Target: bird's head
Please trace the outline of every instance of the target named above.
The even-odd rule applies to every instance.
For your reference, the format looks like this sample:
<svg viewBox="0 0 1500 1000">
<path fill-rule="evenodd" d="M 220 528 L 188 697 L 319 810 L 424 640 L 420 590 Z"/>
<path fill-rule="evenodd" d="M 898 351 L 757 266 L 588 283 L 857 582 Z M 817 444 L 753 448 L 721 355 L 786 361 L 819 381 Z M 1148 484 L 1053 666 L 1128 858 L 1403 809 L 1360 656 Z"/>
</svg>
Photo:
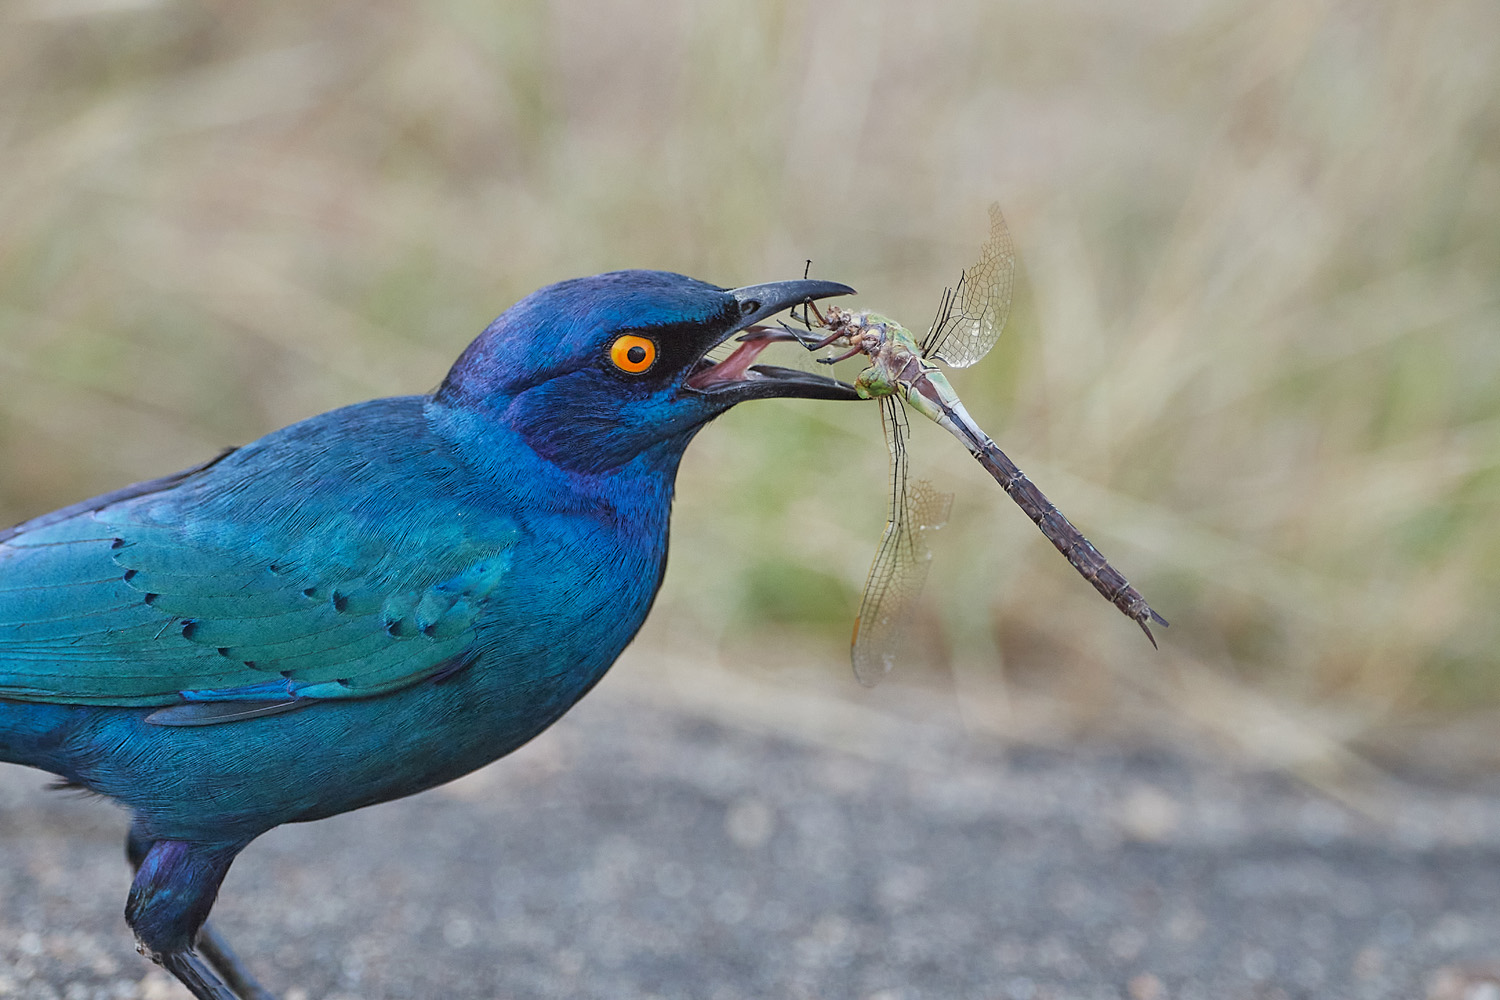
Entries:
<svg viewBox="0 0 1500 1000">
<path fill-rule="evenodd" d="M 573 472 L 605 472 L 651 450 L 677 455 L 698 428 L 740 401 L 776 397 L 858 399 L 852 387 L 835 379 L 799 370 L 752 364 L 771 338 L 752 337 L 718 364 L 705 358 L 710 349 L 766 318 L 808 300 L 854 292 L 844 284 L 800 279 L 727 290 L 674 273 L 634 270 L 564 281 L 532 293 L 501 315 L 459 357 L 435 397 L 439 403 L 476 410 L 511 427 L 542 457 Z"/>
</svg>

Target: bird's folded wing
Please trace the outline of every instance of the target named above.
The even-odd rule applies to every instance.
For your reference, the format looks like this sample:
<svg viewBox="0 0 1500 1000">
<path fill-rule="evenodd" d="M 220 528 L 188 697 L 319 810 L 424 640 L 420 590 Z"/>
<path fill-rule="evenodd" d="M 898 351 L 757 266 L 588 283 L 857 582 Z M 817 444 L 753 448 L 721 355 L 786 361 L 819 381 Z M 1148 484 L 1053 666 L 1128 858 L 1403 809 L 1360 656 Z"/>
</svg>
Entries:
<svg viewBox="0 0 1500 1000">
<path fill-rule="evenodd" d="M 362 539 L 352 552 L 266 543 L 247 525 L 205 540 L 180 526 L 133 518 L 129 504 L 37 524 L 0 541 L 0 699 L 95 705 L 148 706 L 240 703 L 276 707 L 319 699 L 366 697 L 460 670 L 472 657 L 478 610 L 508 574 L 513 531 L 493 524 L 483 538 L 442 539 L 431 560 L 380 558 L 381 539 Z"/>
</svg>

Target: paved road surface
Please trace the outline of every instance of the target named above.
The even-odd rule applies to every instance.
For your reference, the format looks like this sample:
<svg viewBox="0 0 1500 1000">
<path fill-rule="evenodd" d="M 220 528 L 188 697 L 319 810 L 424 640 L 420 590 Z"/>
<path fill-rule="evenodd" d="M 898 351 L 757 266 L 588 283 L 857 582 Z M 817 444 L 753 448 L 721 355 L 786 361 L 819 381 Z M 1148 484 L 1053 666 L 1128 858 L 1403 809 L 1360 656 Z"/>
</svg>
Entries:
<svg viewBox="0 0 1500 1000">
<path fill-rule="evenodd" d="M 1092 745 L 1055 749 L 1013 748 L 929 725 L 877 719 L 881 752 L 857 752 L 711 719 L 692 709 L 655 707 L 648 685 L 607 683 L 550 733 L 512 758 L 440 791 L 313 825 L 276 830 L 241 856 L 215 911 L 222 931 L 286 999 L 415 997 L 952 1000 L 1007 998 L 1421 998 L 1497 1000 L 1492 974 L 1500 957 L 1500 792 L 1389 786 L 1370 813 L 1354 812 L 1286 777 L 1248 772 L 1207 752 Z M 125 817 L 101 801 L 46 791 L 34 772 L 0 766 L 0 998 L 164 998 L 185 996 L 136 956 L 119 914 L 127 882 L 120 849 Z"/>
</svg>

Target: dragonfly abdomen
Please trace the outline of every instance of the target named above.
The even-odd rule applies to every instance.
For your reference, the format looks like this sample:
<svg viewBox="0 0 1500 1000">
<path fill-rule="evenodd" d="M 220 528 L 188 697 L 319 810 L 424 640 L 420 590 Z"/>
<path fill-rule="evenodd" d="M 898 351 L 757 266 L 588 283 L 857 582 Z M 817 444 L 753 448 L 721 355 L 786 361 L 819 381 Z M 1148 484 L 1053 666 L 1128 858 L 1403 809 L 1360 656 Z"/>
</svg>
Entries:
<svg viewBox="0 0 1500 1000">
<path fill-rule="evenodd" d="M 987 437 L 973 454 L 1070 563 L 1102 596 L 1139 625 L 1155 647 L 1156 641 L 1148 625 L 1153 622 L 1164 626 L 1168 624 L 1106 559 L 1099 551 L 1047 498 L 1033 482 Z"/>
</svg>

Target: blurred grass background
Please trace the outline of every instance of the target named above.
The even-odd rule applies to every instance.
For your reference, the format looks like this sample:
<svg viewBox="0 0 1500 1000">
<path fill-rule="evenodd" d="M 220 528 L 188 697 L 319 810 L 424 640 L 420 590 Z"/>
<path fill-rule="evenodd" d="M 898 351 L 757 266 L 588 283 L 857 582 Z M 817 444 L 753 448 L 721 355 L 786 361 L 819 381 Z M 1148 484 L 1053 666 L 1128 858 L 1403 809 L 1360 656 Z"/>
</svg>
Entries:
<svg viewBox="0 0 1500 1000">
<path fill-rule="evenodd" d="M 1173 623 L 1159 653 L 1083 582 L 950 438 L 918 427 L 919 470 L 960 496 L 939 541 L 921 633 L 925 659 L 871 693 L 856 687 L 847 667 L 847 636 L 884 515 L 885 453 L 875 408 L 799 402 L 746 405 L 703 433 L 683 468 L 668 585 L 623 674 L 702 701 L 780 691 L 763 715 L 784 718 L 801 699 L 832 698 L 896 712 L 925 698 L 974 728 L 1033 739 L 1161 721 L 1215 733 L 1272 762 L 1316 769 L 1386 752 L 1492 764 L 1500 710 L 1500 146 L 1500 33 L 1486 0 L 1426 2 L 906 3 L 470 2 L 185 3 L 166 0 L 12 0 L 0 39 L 0 519 L 9 523 L 93 493 L 183 467 L 301 417 L 366 397 L 426 391 L 491 316 L 542 283 L 617 267 L 665 267 L 728 286 L 798 276 L 804 267 L 862 289 L 859 301 L 920 327 L 984 238 L 989 201 L 1004 205 L 1021 257 L 1016 310 L 1000 348 L 954 384 L 993 437 Z"/>
</svg>

